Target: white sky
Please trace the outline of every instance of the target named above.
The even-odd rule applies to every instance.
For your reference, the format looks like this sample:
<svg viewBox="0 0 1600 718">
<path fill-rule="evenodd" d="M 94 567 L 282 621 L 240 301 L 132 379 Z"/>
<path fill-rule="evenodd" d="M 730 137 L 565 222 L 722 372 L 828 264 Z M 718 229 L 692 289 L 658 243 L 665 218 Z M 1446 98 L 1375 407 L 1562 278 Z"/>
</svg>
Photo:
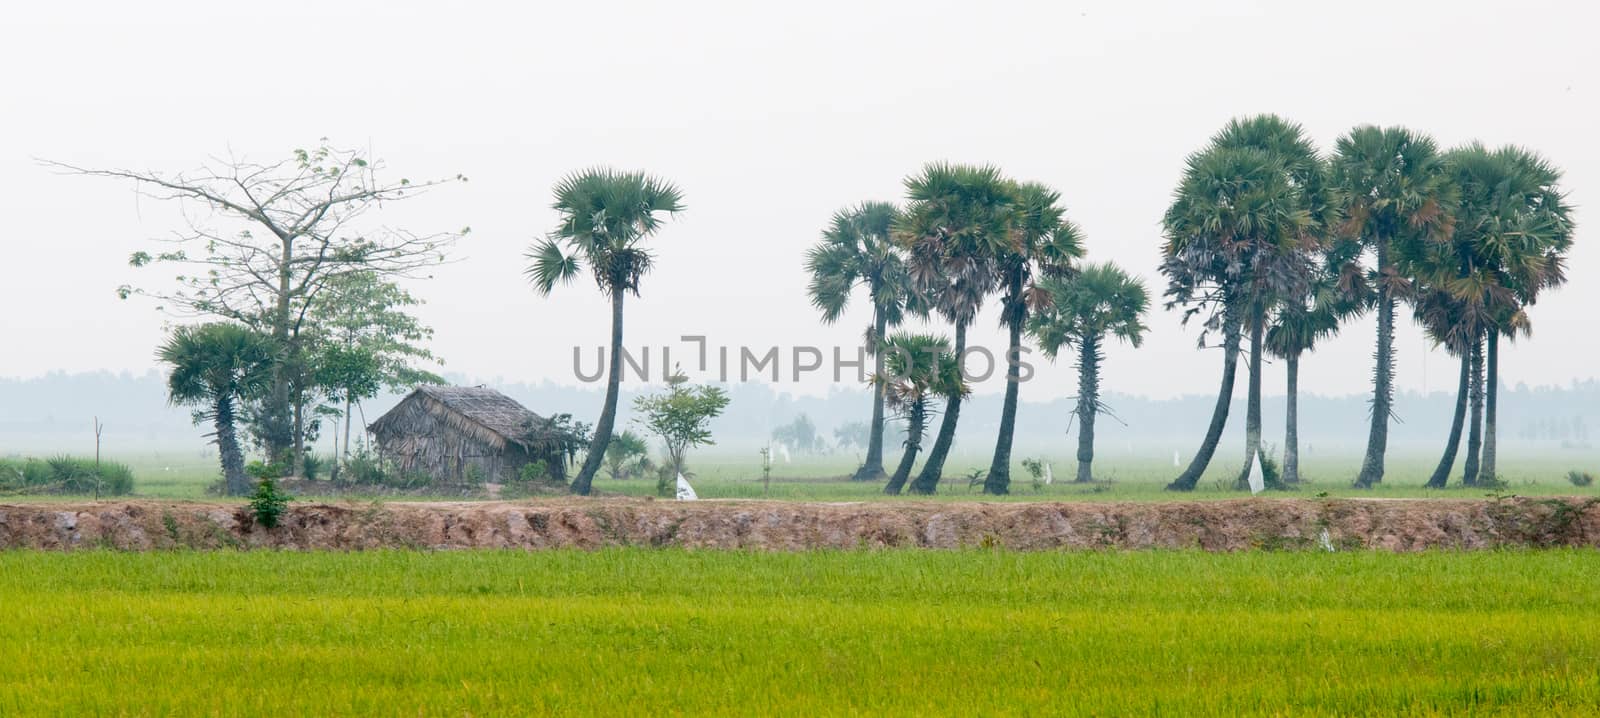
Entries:
<svg viewBox="0 0 1600 718">
<path fill-rule="evenodd" d="M 1504 353 L 1503 371 L 1508 383 L 1553 384 L 1593 376 L 1600 251 L 1588 239 L 1588 202 L 1600 180 L 1597 12 L 1582 3 L 1389 2 L 1372 3 L 726 3 L 529 3 L 514 10 L 447 3 L 31 3 L 8 9 L 0 34 L 0 205 L 8 225 L 0 272 L 0 377 L 101 369 L 145 371 L 164 321 L 149 301 L 117 301 L 115 286 L 157 280 L 125 266 L 127 254 L 177 226 L 173 213 L 109 180 L 54 175 L 34 162 L 37 156 L 86 165 L 177 171 L 229 150 L 266 161 L 327 136 L 337 145 L 371 145 L 395 172 L 413 178 L 464 173 L 472 179 L 387 212 L 385 219 L 422 232 L 472 226 L 458 262 L 417 286 L 447 369 L 481 379 L 572 382 L 571 346 L 606 341 L 607 304 L 586 280 L 539 300 L 521 275 L 525 246 L 554 225 L 549 188 L 570 170 L 600 164 L 660 173 L 684 188 L 688 208 L 659 235 L 657 267 L 628 313 L 629 346 L 675 344 L 681 334 L 707 334 L 712 345 L 850 344 L 868 319 L 864 305 L 838 327 L 822 328 L 804 296 L 803 252 L 835 209 L 863 199 L 899 199 L 902 178 L 930 160 L 996 163 L 1013 176 L 1055 185 L 1087 234 L 1090 259 L 1115 261 L 1142 275 L 1157 295 L 1158 222 L 1187 155 L 1232 116 L 1271 111 L 1303 123 L 1323 147 L 1356 123 L 1406 124 L 1451 145 L 1468 140 L 1526 144 L 1563 166 L 1580 228 L 1568 287 L 1534 308 L 1535 338 Z M 1217 353 L 1194 351 L 1195 333 L 1157 303 L 1145 349 L 1113 349 L 1105 377 L 1110 390 L 1161 397 L 1214 391 Z M 1359 393 L 1367 384 L 1372 326 L 1369 316 L 1303 364 L 1302 390 L 1327 394 Z M 1400 333 L 1399 386 L 1453 389 L 1454 369 L 1407 322 Z M 1024 392 L 1038 398 L 1073 393 L 1072 368 L 1046 366 Z M 1001 348 L 991 303 L 974 341 Z M 1281 367 L 1272 366 L 1268 393 L 1281 391 Z"/>
</svg>

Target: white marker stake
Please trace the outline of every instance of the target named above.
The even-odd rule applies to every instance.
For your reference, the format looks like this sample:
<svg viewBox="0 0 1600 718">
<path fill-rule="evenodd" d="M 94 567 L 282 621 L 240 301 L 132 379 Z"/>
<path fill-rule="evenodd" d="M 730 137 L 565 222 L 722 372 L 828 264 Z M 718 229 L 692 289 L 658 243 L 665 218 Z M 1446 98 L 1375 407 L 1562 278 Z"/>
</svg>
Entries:
<svg viewBox="0 0 1600 718">
<path fill-rule="evenodd" d="M 1264 475 L 1259 452 L 1257 452 L 1248 474 L 1248 484 L 1252 495 L 1258 494 L 1264 490 Z"/>
<path fill-rule="evenodd" d="M 1176 468 L 1180 466 L 1180 454 L 1176 449 L 1173 454 L 1173 467 Z"/>
<path fill-rule="evenodd" d="M 698 496 L 692 487 L 680 472 L 677 476 L 676 485 L 676 499 L 689 501 L 698 500 Z"/>
<path fill-rule="evenodd" d="M 1044 478 L 1043 482 L 1045 485 L 1049 485 L 1053 483 L 1053 475 L 1050 464 L 1046 462 L 1044 469 Z"/>
</svg>

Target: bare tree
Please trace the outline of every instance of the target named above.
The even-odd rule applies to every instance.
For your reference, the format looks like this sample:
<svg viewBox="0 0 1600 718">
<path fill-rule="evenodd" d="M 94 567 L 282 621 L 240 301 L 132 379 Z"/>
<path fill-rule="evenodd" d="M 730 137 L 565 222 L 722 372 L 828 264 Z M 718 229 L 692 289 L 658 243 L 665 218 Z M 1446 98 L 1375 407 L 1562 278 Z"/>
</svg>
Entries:
<svg viewBox="0 0 1600 718">
<path fill-rule="evenodd" d="M 92 169 L 50 160 L 42 163 L 61 172 L 131 181 L 143 196 L 179 203 L 186 225 L 162 241 L 161 251 L 132 253 L 129 264 L 135 267 L 166 263 L 183 267 L 175 289 L 163 290 L 121 286 L 119 297 L 145 296 L 160 300 L 163 311 L 183 317 L 220 317 L 245 324 L 279 342 L 283 358 L 273 372 L 271 389 L 255 417 L 257 434 L 273 457 L 292 449 L 295 470 L 302 466 L 307 425 L 302 339 L 313 302 L 330 283 L 355 272 L 369 272 L 384 278 L 421 277 L 427 268 L 446 262 L 449 246 L 469 230 L 419 234 L 369 221 L 369 212 L 441 184 L 466 180 L 465 176 L 421 181 L 382 178 L 382 163 L 369 159 L 364 151 L 331 147 L 324 138 L 313 150 L 298 149 L 287 159 L 263 164 L 235 156 L 215 157 L 194 170 L 172 174 L 121 169 Z"/>
</svg>

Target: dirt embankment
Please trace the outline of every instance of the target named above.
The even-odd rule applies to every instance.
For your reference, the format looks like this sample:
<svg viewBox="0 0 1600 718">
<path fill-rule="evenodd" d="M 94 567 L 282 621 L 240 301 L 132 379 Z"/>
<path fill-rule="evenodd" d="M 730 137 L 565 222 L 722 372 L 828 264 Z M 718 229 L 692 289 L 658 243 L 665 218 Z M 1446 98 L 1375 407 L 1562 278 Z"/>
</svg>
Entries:
<svg viewBox="0 0 1600 718">
<path fill-rule="evenodd" d="M 621 499 L 554 499 L 514 502 L 293 504 L 276 529 L 259 526 L 243 505 L 142 501 L 64 504 L 0 505 L 0 548 L 66 549 L 269 548 L 354 550 L 382 548 L 457 549 L 633 546 L 781 550 L 836 548 L 1001 546 L 1015 550 L 1196 548 L 1217 551 L 1260 549 L 1403 551 L 1511 547 L 1600 546 L 1600 499 L 1513 498 L 1496 500 L 1253 499 L 1154 503 L 978 503 L 894 502 L 837 504 L 740 501 L 675 502 Z"/>
</svg>

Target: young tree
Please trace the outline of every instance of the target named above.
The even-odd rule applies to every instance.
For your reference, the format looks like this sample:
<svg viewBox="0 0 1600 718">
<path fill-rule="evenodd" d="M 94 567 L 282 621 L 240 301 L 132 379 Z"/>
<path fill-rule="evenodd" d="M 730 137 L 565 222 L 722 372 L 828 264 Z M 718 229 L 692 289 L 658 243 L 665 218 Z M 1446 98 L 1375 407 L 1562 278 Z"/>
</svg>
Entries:
<svg viewBox="0 0 1600 718">
<path fill-rule="evenodd" d="M 873 382 L 883 387 L 886 404 L 906 425 L 903 455 L 883 491 L 888 495 L 899 495 L 908 479 L 925 435 L 927 418 L 936 413 L 931 406 L 934 399 L 965 395 L 970 391 L 962 375 L 959 361 L 947 339 L 931 335 L 902 333 L 890 336 L 878 349 L 885 358 L 885 371 L 874 375 Z"/>
<path fill-rule="evenodd" d="M 874 354 L 874 374 L 883 372 L 883 359 L 875 353 L 888 328 L 898 326 L 908 314 L 924 315 L 926 311 L 911 286 L 902 249 L 893 242 L 892 231 L 899 210 L 890 202 L 864 202 L 835 214 L 821 241 L 807 252 L 806 267 L 811 276 L 808 291 L 812 304 L 821 312 L 825 323 L 833 323 L 843 314 L 856 287 L 864 287 L 873 310 L 872 322 L 865 331 L 865 344 Z M 881 387 L 874 385 L 872 415 L 864 462 L 852 476 L 853 480 L 875 480 L 885 475 L 882 458 L 884 401 Z"/>
<path fill-rule="evenodd" d="M 293 374 L 303 369 L 304 336 L 311 307 L 330 284 L 351 273 L 365 272 L 386 278 L 420 276 L 445 260 L 449 246 L 468 231 L 419 234 L 370 221 L 369 214 L 386 203 L 407 199 L 445 182 L 466 180 L 460 174 L 451 180 L 388 179 L 381 164 L 360 150 L 336 148 L 324 142 L 312 148 L 295 150 L 289 159 L 263 163 L 237 158 L 213 161 L 192 171 L 173 174 L 115 169 L 88 169 L 60 163 L 46 164 L 72 173 L 133 181 L 145 196 L 181 203 L 189 223 L 160 250 L 134 252 L 130 265 L 172 264 L 184 269 L 176 290 L 119 287 L 119 296 L 143 295 L 161 300 L 162 309 L 179 316 L 209 316 L 237 322 L 272 338 L 280 346 L 269 392 L 262 399 L 256 431 L 274 458 L 292 450 L 295 470 L 301 466 L 306 436 L 305 402 L 295 387 L 311 388 Z"/>
<path fill-rule="evenodd" d="M 610 298 L 612 306 L 610 354 L 607 387 L 603 406 L 584 464 L 570 486 L 573 493 L 587 495 L 603 460 L 614 428 L 622 368 L 624 297 L 629 291 L 638 296 L 641 280 L 653 264 L 653 254 L 642 244 L 660 228 L 663 215 L 683 210 L 681 191 L 671 183 L 639 172 L 626 173 L 608 169 L 590 169 L 571 174 L 556 185 L 554 207 L 560 215 L 560 222 L 550 236 L 533 247 L 527 256 L 531 263 L 526 271 L 540 296 L 548 296 L 557 285 L 573 281 L 587 265 L 601 292 Z"/>
<path fill-rule="evenodd" d="M 1377 312 L 1377 334 L 1370 431 L 1365 456 L 1355 486 L 1365 488 L 1382 481 L 1389 423 L 1392 418 L 1394 359 L 1394 316 L 1397 300 L 1410 294 L 1410 280 L 1397 270 L 1392 255 L 1397 243 L 1448 240 L 1453 228 L 1454 190 L 1439 161 L 1439 151 L 1431 138 L 1399 127 L 1381 128 L 1369 125 L 1356 128 L 1338 139 L 1329 177 L 1341 204 L 1342 233 L 1358 240 L 1375 255 L 1374 283 Z"/>
<path fill-rule="evenodd" d="M 1053 360 L 1063 348 L 1076 348 L 1078 352 L 1079 388 L 1076 410 L 1079 436 L 1077 482 L 1091 482 L 1096 416 L 1105 409 L 1099 398 L 1099 376 L 1104 357 L 1103 346 L 1108 334 L 1138 348 L 1147 327 L 1141 322 L 1149 300 L 1144 284 L 1111 263 L 1087 266 L 1076 277 L 1047 279 L 1040 285 L 1052 298 L 1029 322 L 1029 330 L 1038 340 L 1045 355 Z"/>
<path fill-rule="evenodd" d="M 1010 249 L 1016 186 L 992 166 L 971 166 L 937 163 L 926 166 L 922 172 L 905 180 L 908 204 L 896 229 L 896 240 L 908 251 L 908 270 L 914 286 L 931 308 L 954 325 L 953 351 L 959 361 L 966 353 L 966 332 L 987 296 L 994 288 L 998 273 L 997 258 Z M 946 397 L 940 429 L 921 471 L 910 487 L 911 493 L 934 494 L 954 439 L 963 395 L 953 392 Z"/>
<path fill-rule="evenodd" d="M 238 324 L 217 322 L 176 328 L 158 351 L 158 359 L 170 367 L 168 382 L 169 399 L 173 404 L 200 406 L 194 415 L 196 423 L 206 420 L 213 422 L 225 486 L 230 496 L 247 495 L 251 490 L 237 436 L 236 421 L 239 404 L 257 397 L 269 385 L 279 346 L 270 339 Z"/>
<path fill-rule="evenodd" d="M 1083 255 L 1081 232 L 1065 216 L 1058 192 L 1038 183 L 1024 183 L 1016 187 L 1010 233 L 1011 243 L 998 259 L 999 285 L 1002 291 L 1000 320 L 1008 335 L 1006 383 L 995 449 L 984 484 L 984 494 L 1001 495 L 1009 492 L 1011 456 L 1021 380 L 1022 335 L 1030 314 L 1048 304 L 1049 293 L 1037 286 L 1036 281 L 1070 274 L 1074 261 Z"/>
<path fill-rule="evenodd" d="M 354 272 L 333 278 L 311 307 L 308 319 L 314 333 L 307 336 L 313 351 L 314 381 L 344 420 L 342 455 L 349 456 L 353 405 L 384 390 L 404 392 L 422 384 L 445 384 L 445 380 L 423 366 L 440 362 L 424 344 L 434 333 L 407 310 L 422 303 L 394 282 L 372 272 Z M 337 476 L 341 446 L 335 446 L 334 472 Z"/>
<path fill-rule="evenodd" d="M 675 373 L 669 378 L 666 390 L 662 393 L 637 397 L 634 402 L 635 421 L 662 440 L 671 470 L 678 473 L 684 473 L 686 450 L 696 446 L 714 444 L 708 423 L 719 415 L 731 400 L 721 388 L 707 385 L 692 386 L 685 375 Z"/>
</svg>

